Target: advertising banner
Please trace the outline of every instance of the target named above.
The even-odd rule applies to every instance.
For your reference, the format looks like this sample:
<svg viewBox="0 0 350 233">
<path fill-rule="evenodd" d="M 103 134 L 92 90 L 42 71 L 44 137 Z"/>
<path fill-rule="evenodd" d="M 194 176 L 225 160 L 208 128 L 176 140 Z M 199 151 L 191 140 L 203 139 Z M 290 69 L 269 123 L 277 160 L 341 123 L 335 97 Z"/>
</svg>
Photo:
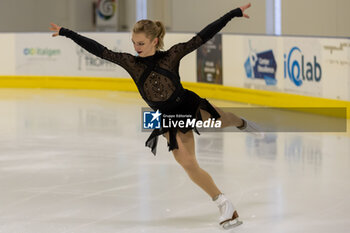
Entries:
<svg viewBox="0 0 350 233">
<path fill-rule="evenodd" d="M 117 1 L 115 0 L 98 0 L 96 4 L 95 15 L 96 13 L 96 26 L 98 31 L 116 31 L 117 29 L 117 22 L 118 24 L 117 17 Z"/>
<path fill-rule="evenodd" d="M 15 67 L 17 75 L 58 75 L 56 74 L 64 75 L 64 71 L 72 68 L 71 63 L 70 57 L 64 57 L 64 47 L 60 44 L 59 40 L 52 38 L 50 34 L 46 33 L 37 33 L 29 35 L 25 33 L 20 34 L 16 34 L 15 41 L 15 52 L 16 60 Z"/>
<path fill-rule="evenodd" d="M 269 90 L 278 90 L 278 84 L 281 85 L 277 80 L 277 62 L 276 57 L 278 49 L 277 48 L 277 41 L 267 37 L 248 37 L 243 39 L 244 43 L 243 47 L 245 51 L 247 51 L 243 57 L 245 75 L 244 76 L 244 88 L 251 88 Z"/>
<path fill-rule="evenodd" d="M 247 36 L 225 35 L 223 38 L 223 63 L 224 85 L 237 87 L 258 89 L 272 91 L 339 100 L 350 100 L 350 40 L 346 39 L 338 39 L 303 37 L 284 37 L 262 36 Z"/>
<path fill-rule="evenodd" d="M 317 97 L 323 97 L 323 85 L 325 78 L 331 78 L 324 76 L 324 68 L 322 53 L 322 48 L 320 43 L 320 39 L 308 38 L 296 38 L 288 37 L 283 39 L 283 50 L 279 52 L 283 52 L 283 63 L 280 63 L 283 68 L 283 77 L 282 77 L 284 85 L 284 92 Z"/>
<path fill-rule="evenodd" d="M 329 78 L 325 79 L 324 84 L 326 88 L 324 88 L 324 96 L 332 96 L 336 99 L 345 100 L 350 100 L 350 39 L 322 39 L 321 42 L 323 58 L 324 71 L 324 76 Z"/>
<path fill-rule="evenodd" d="M 299 37 L 250 36 L 234 35 L 223 35 L 218 37 L 199 48 L 197 52 L 190 53 L 181 60 L 180 69 L 181 80 L 188 82 L 199 82 L 218 83 L 226 86 L 264 90 L 330 99 L 350 101 L 350 39 Z M 99 58 L 83 49 L 70 39 L 63 37 L 52 38 L 51 33 L 18 33 L 16 34 L 1 34 L 0 38 L 3 52 L 0 58 L 2 75 L 70 76 L 91 77 L 108 77 L 125 78 L 130 76 L 124 69 L 117 65 Z M 125 52 L 135 55 L 134 49 L 132 45 L 130 33 L 80 33 L 96 41 L 115 52 Z M 176 44 L 190 40 L 194 34 L 185 34 L 171 33 L 166 35 L 165 42 L 165 50 Z"/>
<path fill-rule="evenodd" d="M 221 84 L 223 83 L 222 78 L 222 34 L 218 34 L 215 36 L 205 44 L 200 47 L 197 51 L 197 81 L 200 82 L 210 83 Z"/>
<path fill-rule="evenodd" d="M 129 77 L 129 74 L 121 67 L 108 61 L 102 59 L 86 51 L 70 39 L 63 37 L 52 38 L 50 34 L 42 33 L 29 35 L 25 34 L 16 34 L 16 74 L 21 75 L 37 75 L 60 76 L 105 77 Z M 126 33 L 84 33 L 83 35 L 97 41 L 109 49 L 115 52 L 128 52 L 133 53 L 132 46 L 130 40 L 130 35 Z"/>
</svg>

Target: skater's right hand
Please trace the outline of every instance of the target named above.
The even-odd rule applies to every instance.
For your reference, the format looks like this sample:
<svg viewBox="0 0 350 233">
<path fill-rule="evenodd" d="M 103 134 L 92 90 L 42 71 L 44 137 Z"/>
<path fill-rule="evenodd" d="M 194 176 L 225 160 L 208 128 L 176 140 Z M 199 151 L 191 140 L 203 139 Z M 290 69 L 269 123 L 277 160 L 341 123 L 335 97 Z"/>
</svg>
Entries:
<svg viewBox="0 0 350 233">
<path fill-rule="evenodd" d="M 49 29 L 54 32 L 52 35 L 54 37 L 58 36 L 59 34 L 59 30 L 60 32 L 61 27 L 53 23 L 50 23 L 51 27 Z"/>
<path fill-rule="evenodd" d="M 249 15 L 245 14 L 244 11 L 249 8 L 251 7 L 251 3 L 249 3 L 241 7 L 240 8 L 243 14 L 243 18 L 244 17 L 249 19 L 250 18 Z"/>
</svg>

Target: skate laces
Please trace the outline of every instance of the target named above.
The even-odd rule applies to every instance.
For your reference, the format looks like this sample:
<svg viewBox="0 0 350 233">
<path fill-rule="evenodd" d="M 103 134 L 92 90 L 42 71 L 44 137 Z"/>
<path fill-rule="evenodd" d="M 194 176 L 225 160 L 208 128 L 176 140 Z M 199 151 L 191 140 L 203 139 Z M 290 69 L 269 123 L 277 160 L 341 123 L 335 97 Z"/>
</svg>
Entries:
<svg viewBox="0 0 350 233">
<path fill-rule="evenodd" d="M 216 201 L 215 201 L 218 207 L 220 212 L 222 215 L 226 213 L 226 212 L 230 210 L 230 206 L 233 210 L 234 208 L 232 204 L 225 196 L 221 194 Z"/>
<path fill-rule="evenodd" d="M 219 205 L 218 204 L 219 210 L 219 211 L 222 215 L 223 214 L 225 213 L 225 209 L 228 209 L 224 207 L 226 207 L 225 203 L 226 204 L 225 202 L 223 203 Z"/>
<path fill-rule="evenodd" d="M 224 202 L 228 200 L 223 194 L 220 194 L 216 200 L 215 201 L 215 202 L 217 205 L 219 207 L 224 204 Z"/>
<path fill-rule="evenodd" d="M 219 205 L 218 205 L 220 213 L 223 214 L 224 214 L 230 210 L 230 202 L 227 200 L 224 201 L 224 202 Z"/>
</svg>

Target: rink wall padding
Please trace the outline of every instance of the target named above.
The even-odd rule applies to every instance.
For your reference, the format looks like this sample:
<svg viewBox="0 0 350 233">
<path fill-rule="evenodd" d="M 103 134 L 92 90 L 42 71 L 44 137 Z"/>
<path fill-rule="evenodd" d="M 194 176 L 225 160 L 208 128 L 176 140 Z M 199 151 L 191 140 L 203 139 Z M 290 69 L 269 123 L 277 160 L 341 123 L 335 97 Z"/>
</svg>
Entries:
<svg viewBox="0 0 350 233">
<path fill-rule="evenodd" d="M 127 91 L 137 91 L 137 89 L 133 82 L 130 78 L 112 78 L 90 77 L 70 77 L 38 76 L 0 76 L 0 88 L 37 88 L 60 89 L 75 89 L 98 90 L 104 90 Z"/>
<path fill-rule="evenodd" d="M 346 101 L 334 100 L 314 97 L 267 91 L 233 87 L 228 87 L 220 85 L 214 84 L 201 83 L 183 82 L 184 87 L 195 92 L 204 98 L 223 100 L 270 107 L 290 108 L 347 108 L 347 118 L 350 119 L 350 102 Z M 99 90 L 125 91 L 138 92 L 136 86 L 131 78 L 112 78 L 90 77 L 65 77 L 43 76 L 0 76 L 0 88 L 36 88 L 59 89 L 76 89 Z M 339 117 L 343 116 L 332 115 L 332 113 L 319 112 L 315 109 L 314 113 Z"/>
<path fill-rule="evenodd" d="M 202 97 L 219 99 L 274 107 L 347 107 L 349 117 L 350 89 L 350 38 L 291 37 L 223 34 L 217 36 L 196 51 L 189 54 L 181 60 L 180 75 L 184 86 L 199 93 Z M 0 33 L 0 87 L 23 88 L 52 88 L 138 91 L 129 75 L 123 68 L 90 54 L 69 39 L 62 37 L 52 38 L 51 33 Z M 120 51 L 134 54 L 130 33 L 80 33 L 99 42 L 114 51 Z M 174 44 L 187 41 L 193 37 L 195 33 L 167 33 L 165 40 L 166 44 L 165 49 L 169 49 Z"/>
</svg>

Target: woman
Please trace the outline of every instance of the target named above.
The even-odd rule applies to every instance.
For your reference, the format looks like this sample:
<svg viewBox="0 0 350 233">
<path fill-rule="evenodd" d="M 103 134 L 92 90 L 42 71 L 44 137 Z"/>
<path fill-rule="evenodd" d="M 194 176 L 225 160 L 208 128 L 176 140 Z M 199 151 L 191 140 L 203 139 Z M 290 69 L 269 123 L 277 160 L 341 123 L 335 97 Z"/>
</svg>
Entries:
<svg viewBox="0 0 350 233">
<path fill-rule="evenodd" d="M 152 109 L 157 110 L 164 114 L 177 114 L 190 115 L 192 119 L 203 120 L 210 118 L 219 119 L 222 127 L 235 126 L 243 131 L 252 132 L 256 130 L 251 123 L 210 104 L 206 99 L 201 98 L 196 94 L 183 88 L 180 82 L 179 71 L 179 62 L 184 56 L 193 51 L 209 40 L 217 33 L 234 17 L 250 17 L 244 13 L 252 4 L 248 4 L 229 12 L 219 19 L 209 25 L 187 42 L 177 44 L 166 51 L 162 51 L 165 32 L 164 25 L 160 22 L 155 22 L 148 20 L 142 20 L 136 23 L 133 29 L 132 40 L 137 56 L 125 53 L 118 53 L 109 50 L 95 41 L 52 23 L 50 30 L 54 32 L 53 36 L 65 36 L 71 39 L 91 53 L 99 57 L 110 61 L 121 66 L 128 71 L 135 82 L 142 97 Z M 200 186 L 217 204 L 221 213 L 220 224 L 225 229 L 240 225 L 237 212 L 232 204 L 217 187 L 209 174 L 200 167 L 196 159 L 193 129 L 198 133 L 197 128 L 163 128 L 154 130 L 146 142 L 146 146 L 150 147 L 155 155 L 158 136 L 162 135 L 167 138 L 169 147 L 178 163 L 182 166 L 194 183 Z"/>
</svg>

